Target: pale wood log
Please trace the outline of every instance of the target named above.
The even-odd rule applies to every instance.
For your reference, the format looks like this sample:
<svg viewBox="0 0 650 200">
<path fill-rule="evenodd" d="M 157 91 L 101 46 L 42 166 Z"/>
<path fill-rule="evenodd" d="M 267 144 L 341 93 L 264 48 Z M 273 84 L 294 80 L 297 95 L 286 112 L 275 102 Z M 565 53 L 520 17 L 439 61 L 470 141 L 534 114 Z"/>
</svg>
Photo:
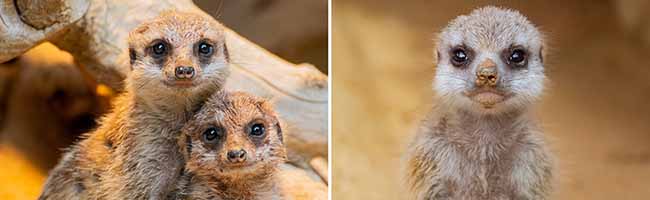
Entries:
<svg viewBox="0 0 650 200">
<path fill-rule="evenodd" d="M 322 157 L 316 157 L 310 161 L 310 164 L 311 166 L 318 175 L 327 183 L 329 183 L 328 170 L 328 163 L 326 159 Z"/>
<path fill-rule="evenodd" d="M 22 54 L 32 47 L 46 39 L 62 31 L 72 23 L 80 19 L 86 12 L 89 2 L 82 0 L 45 0 L 41 1 L 33 0 L 0 0 L 0 64 Z"/>
<path fill-rule="evenodd" d="M 286 164 L 282 164 L 278 173 L 277 176 L 279 180 L 279 185 L 282 193 L 286 199 L 303 200 L 328 200 L 328 189 L 326 185 L 322 182 L 318 176 L 309 172 L 295 167 L 295 166 Z"/>
</svg>

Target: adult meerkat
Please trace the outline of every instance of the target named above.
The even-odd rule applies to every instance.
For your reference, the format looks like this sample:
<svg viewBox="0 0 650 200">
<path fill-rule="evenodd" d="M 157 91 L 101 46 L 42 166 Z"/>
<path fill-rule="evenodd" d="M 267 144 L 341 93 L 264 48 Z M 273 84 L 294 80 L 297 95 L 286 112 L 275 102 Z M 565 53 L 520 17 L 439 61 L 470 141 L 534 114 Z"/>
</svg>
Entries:
<svg viewBox="0 0 650 200">
<path fill-rule="evenodd" d="M 99 127 L 94 131 L 85 135 L 84 139 L 69 149 L 56 168 L 51 171 L 40 199 L 162 199 L 173 189 L 184 164 L 177 140 L 183 125 L 209 96 L 216 91 L 221 89 L 228 74 L 228 52 L 226 48 L 223 28 L 221 24 L 196 14 L 167 11 L 157 18 L 142 24 L 129 34 L 128 45 L 132 71 L 127 75 L 125 92 L 114 100 L 113 111 L 102 119 Z"/>
<path fill-rule="evenodd" d="M 483 7 L 475 10 L 468 15 L 458 16 L 440 34 L 437 43 L 437 68 L 433 86 L 437 93 L 440 103 L 423 122 L 407 153 L 407 179 L 416 199 L 545 199 L 551 190 L 553 160 L 543 140 L 542 133 L 537 124 L 529 115 L 531 105 L 541 95 L 545 78 L 542 55 L 543 39 L 536 27 L 517 11 L 493 7 Z"/>
<path fill-rule="evenodd" d="M 240 92 L 219 92 L 209 99 L 199 112 L 186 125 L 183 129 L 183 133 L 187 136 L 185 140 L 180 140 L 181 144 L 186 144 L 186 154 L 187 160 L 184 173 L 180 179 L 177 191 L 172 199 L 184 199 L 243 200 L 271 200 L 283 199 L 275 176 L 278 165 L 286 159 L 282 133 L 279 122 L 273 109 L 268 101 Z"/>
</svg>

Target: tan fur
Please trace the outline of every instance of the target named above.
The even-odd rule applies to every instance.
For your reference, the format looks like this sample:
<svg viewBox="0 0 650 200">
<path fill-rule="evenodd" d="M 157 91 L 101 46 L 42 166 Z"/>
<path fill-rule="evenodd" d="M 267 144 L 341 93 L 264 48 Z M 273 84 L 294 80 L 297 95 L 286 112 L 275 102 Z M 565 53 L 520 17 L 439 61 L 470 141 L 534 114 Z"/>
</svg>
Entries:
<svg viewBox="0 0 650 200">
<path fill-rule="evenodd" d="M 529 112 L 531 104 L 539 97 L 543 86 L 544 77 L 541 51 L 543 42 L 540 33 L 526 18 L 516 11 L 493 7 L 478 8 L 469 15 L 460 16 L 452 21 L 440 34 L 437 49 L 438 60 L 434 84 L 440 104 L 433 108 L 431 114 L 423 121 L 419 130 L 406 155 L 406 177 L 415 199 L 456 199 L 463 200 L 522 199 L 546 199 L 551 191 L 553 166 L 553 159 L 544 142 L 541 131 Z M 494 84 L 481 84 L 477 79 L 481 74 L 476 72 L 487 67 L 496 67 L 499 76 L 493 77 Z M 512 55 L 510 51 L 513 47 L 522 48 L 526 53 L 525 65 L 514 66 L 507 56 Z M 468 63 L 460 66 L 451 63 L 452 56 L 459 46 L 466 51 L 469 58 Z M 486 107 L 485 102 L 491 103 Z"/>
<path fill-rule="evenodd" d="M 264 200 L 283 199 L 279 187 L 279 183 L 275 176 L 279 164 L 285 161 L 286 156 L 280 124 L 272 107 L 267 101 L 241 92 L 219 92 L 212 97 L 192 120 L 188 122 L 183 131 L 188 140 L 180 140 L 187 145 L 186 151 L 187 161 L 186 169 L 179 184 L 175 199 L 206 199 L 229 200 Z M 241 148 L 247 152 L 244 166 L 231 164 L 227 158 L 227 151 Z M 225 135 L 212 143 L 206 142 L 203 132 L 212 127 L 221 127 Z M 265 126 L 265 134 L 259 138 L 249 134 L 253 124 L 259 124 Z"/>
<path fill-rule="evenodd" d="M 131 73 L 127 76 L 125 92 L 115 99 L 112 112 L 103 118 L 100 126 L 94 131 L 85 135 L 84 139 L 69 149 L 57 167 L 51 171 L 40 199 L 162 199 L 172 190 L 184 164 L 177 141 L 181 127 L 210 95 L 221 88 L 228 74 L 228 59 L 223 30 L 221 25 L 195 14 L 174 12 L 170 11 L 151 21 L 143 23 L 130 34 L 128 43 L 132 58 Z M 181 66 L 193 66 L 196 70 L 195 79 L 182 85 L 174 80 L 174 67 Z M 161 59 L 154 59 L 151 55 L 152 41 L 165 40 L 170 46 L 170 53 Z M 209 58 L 198 59 L 195 48 L 197 41 L 208 40 L 214 47 L 214 54 Z"/>
</svg>

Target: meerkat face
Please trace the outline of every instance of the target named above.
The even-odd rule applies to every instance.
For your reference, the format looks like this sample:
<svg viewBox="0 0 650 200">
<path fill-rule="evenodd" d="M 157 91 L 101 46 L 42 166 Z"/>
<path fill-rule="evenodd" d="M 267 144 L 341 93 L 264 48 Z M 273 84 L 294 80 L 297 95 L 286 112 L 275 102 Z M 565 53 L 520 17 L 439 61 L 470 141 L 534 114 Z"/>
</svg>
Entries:
<svg viewBox="0 0 650 200">
<path fill-rule="evenodd" d="M 286 156 L 280 124 L 272 108 L 266 101 L 247 94 L 238 92 L 234 93 L 220 92 L 211 97 L 193 119 L 187 123 L 183 131 L 190 141 L 187 150 L 189 152 L 187 161 L 189 170 L 199 174 L 208 174 L 214 176 L 235 178 L 241 176 L 248 176 L 266 173 L 275 168 L 279 163 L 284 161 Z"/>
<path fill-rule="evenodd" d="M 136 88 L 151 92 L 153 96 L 170 93 L 188 96 L 187 92 L 202 91 L 208 88 L 220 88 L 227 76 L 229 59 L 228 51 L 226 46 L 223 26 L 215 21 L 196 14 L 169 11 L 163 13 L 160 17 L 142 24 L 129 34 L 129 53 L 132 70 L 128 80 Z"/>
<path fill-rule="evenodd" d="M 471 14 L 457 17 L 439 35 L 436 52 L 437 56 L 437 66 L 434 87 L 441 98 L 448 105 L 459 108 L 463 108 L 485 114 L 493 114 L 522 108 L 527 106 L 541 95 L 545 78 L 542 55 L 542 36 L 536 28 L 522 15 L 516 11 L 492 7 L 485 7 L 474 10 Z"/>
</svg>

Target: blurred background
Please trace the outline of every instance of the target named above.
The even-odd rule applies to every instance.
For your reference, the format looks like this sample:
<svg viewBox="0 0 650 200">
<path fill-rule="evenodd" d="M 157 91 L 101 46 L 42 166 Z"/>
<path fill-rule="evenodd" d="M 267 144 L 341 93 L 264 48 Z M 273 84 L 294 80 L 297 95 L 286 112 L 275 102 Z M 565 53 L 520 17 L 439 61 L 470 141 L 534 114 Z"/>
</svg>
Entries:
<svg viewBox="0 0 650 200">
<path fill-rule="evenodd" d="M 554 153 L 559 159 L 558 183 L 552 199 L 648 199 L 650 192 L 650 83 L 650 31 L 650 2 L 639 0 L 581 1 L 480 1 L 471 3 L 464 1 L 431 1 L 417 0 L 401 1 L 381 0 L 367 1 L 333 0 L 332 114 L 333 199 L 363 199 L 386 200 L 403 199 L 405 190 L 400 171 L 402 153 L 414 134 L 415 127 L 433 103 L 431 84 L 434 73 L 433 39 L 436 33 L 452 19 L 483 5 L 499 5 L 519 10 L 548 35 L 548 56 L 545 64 L 550 82 L 541 102 L 536 109 Z"/>
<path fill-rule="evenodd" d="M 0 199 L 35 199 L 39 194 L 48 172 L 57 162 L 63 149 L 74 142 L 80 134 L 88 131 L 96 126 L 95 120 L 108 111 L 110 99 L 115 95 L 105 88 L 95 88 L 96 83 L 75 64 L 72 56 L 49 43 L 45 43 L 34 48 L 16 59 L 0 64 L 0 173 Z M 204 0 L 195 0 L 196 4 L 228 27 L 275 54 L 294 63 L 312 63 L 324 73 L 328 74 L 327 51 L 327 0 L 291 1 L 253 0 L 224 1 Z"/>
<path fill-rule="evenodd" d="M 306 0 L 298 1 L 274 0 L 194 0 L 195 3 L 205 11 L 230 28 L 252 41 L 283 58 L 294 63 L 301 63 L 305 62 L 313 64 L 322 72 L 327 74 L 328 59 L 327 55 L 328 51 L 328 26 L 327 22 L 328 16 L 328 0 Z"/>
</svg>

